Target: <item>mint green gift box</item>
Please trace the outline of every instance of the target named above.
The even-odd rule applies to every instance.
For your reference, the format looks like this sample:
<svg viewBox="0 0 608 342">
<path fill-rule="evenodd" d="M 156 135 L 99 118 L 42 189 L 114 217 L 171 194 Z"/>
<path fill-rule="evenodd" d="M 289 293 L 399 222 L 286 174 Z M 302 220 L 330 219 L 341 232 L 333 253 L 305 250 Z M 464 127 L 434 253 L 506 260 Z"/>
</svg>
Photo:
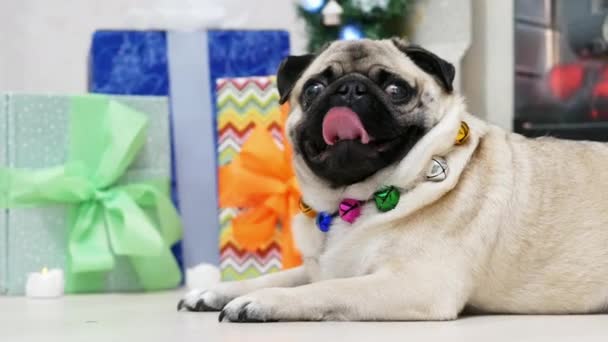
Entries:
<svg viewBox="0 0 608 342">
<path fill-rule="evenodd" d="M 181 282 L 181 272 L 169 248 L 182 236 L 179 218 L 168 197 L 170 173 L 170 146 L 168 104 L 166 97 L 101 96 L 97 95 L 75 96 L 27 95 L 0 94 L 0 294 L 23 295 L 28 273 L 39 272 L 43 267 L 63 269 L 66 277 L 66 291 L 70 293 L 157 290 L 176 287 Z"/>
</svg>

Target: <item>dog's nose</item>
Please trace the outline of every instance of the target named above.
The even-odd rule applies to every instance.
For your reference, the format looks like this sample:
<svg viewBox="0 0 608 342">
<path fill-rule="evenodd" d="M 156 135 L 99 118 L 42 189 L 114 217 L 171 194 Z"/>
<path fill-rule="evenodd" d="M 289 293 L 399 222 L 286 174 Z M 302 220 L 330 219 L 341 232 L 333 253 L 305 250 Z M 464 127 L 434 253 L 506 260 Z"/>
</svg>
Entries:
<svg viewBox="0 0 608 342">
<path fill-rule="evenodd" d="M 367 94 L 367 87 L 364 83 L 360 81 L 355 80 L 346 82 L 340 86 L 337 90 L 337 94 L 339 94 L 343 99 L 348 101 L 360 98 L 366 94 Z"/>
</svg>

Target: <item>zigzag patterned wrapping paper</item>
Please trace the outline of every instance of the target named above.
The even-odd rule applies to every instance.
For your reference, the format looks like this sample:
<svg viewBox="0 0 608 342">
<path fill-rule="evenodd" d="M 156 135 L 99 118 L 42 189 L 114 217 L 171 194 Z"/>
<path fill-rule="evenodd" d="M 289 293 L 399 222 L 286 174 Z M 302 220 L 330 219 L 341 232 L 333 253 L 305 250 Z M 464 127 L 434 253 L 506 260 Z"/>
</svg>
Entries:
<svg viewBox="0 0 608 342">
<path fill-rule="evenodd" d="M 219 79 L 216 85 L 217 95 L 218 155 L 218 165 L 227 165 L 240 151 L 241 147 L 251 132 L 257 127 L 265 127 L 272 135 L 278 144 L 282 146 L 281 135 L 281 109 L 278 103 L 279 97 L 276 87 L 276 77 L 251 77 L 247 78 L 231 78 Z M 239 211 L 234 208 L 220 208 L 220 266 L 223 280 L 241 280 L 280 270 L 282 266 L 280 244 L 280 229 L 277 230 L 273 239 L 268 245 L 262 246 L 254 253 L 246 251 L 235 241 L 232 230 L 231 221 Z"/>
</svg>

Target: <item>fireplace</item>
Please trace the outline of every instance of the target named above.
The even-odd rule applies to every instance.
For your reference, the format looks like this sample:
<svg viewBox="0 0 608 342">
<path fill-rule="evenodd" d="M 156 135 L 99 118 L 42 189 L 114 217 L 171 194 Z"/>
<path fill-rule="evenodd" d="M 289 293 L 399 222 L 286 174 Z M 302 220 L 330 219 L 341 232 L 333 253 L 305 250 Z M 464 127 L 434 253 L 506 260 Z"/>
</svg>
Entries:
<svg viewBox="0 0 608 342">
<path fill-rule="evenodd" d="M 515 47 L 514 130 L 524 135 L 534 137 L 547 135 L 570 139 L 608 141 L 608 0 L 515 0 Z"/>
</svg>

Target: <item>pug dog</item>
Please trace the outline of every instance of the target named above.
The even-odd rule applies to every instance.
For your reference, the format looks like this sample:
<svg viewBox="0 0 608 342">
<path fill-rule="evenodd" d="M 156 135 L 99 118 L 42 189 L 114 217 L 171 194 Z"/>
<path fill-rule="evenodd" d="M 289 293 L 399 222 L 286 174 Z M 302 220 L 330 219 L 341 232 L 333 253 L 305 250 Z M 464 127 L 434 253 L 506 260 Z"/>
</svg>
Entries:
<svg viewBox="0 0 608 342">
<path fill-rule="evenodd" d="M 465 308 L 481 313 L 550 314 L 595 313 L 605 311 L 608 305 L 608 146 L 604 143 L 567 141 L 550 138 L 528 139 L 487 123 L 468 113 L 463 98 L 453 90 L 454 67 L 433 53 L 401 40 L 335 41 L 318 54 L 288 57 L 279 68 L 277 83 L 282 102 L 289 101 L 292 109 L 286 127 L 294 152 L 293 161 L 307 210 L 294 218 L 294 238 L 303 257 L 303 266 L 249 280 L 222 283 L 214 287 L 190 291 L 178 305 L 181 310 L 200 311 L 221 310 L 220 321 L 242 322 L 350 320 L 354 321 L 455 320 Z M 376 204 L 374 195 L 389 186 L 398 201 L 390 211 Z M 337 215 L 346 198 L 359 204 L 356 221 Z M 429 178 L 429 163 L 442 159 L 441 182 Z M 469 130 L 466 140 L 457 140 L 464 122 Z"/>
</svg>

